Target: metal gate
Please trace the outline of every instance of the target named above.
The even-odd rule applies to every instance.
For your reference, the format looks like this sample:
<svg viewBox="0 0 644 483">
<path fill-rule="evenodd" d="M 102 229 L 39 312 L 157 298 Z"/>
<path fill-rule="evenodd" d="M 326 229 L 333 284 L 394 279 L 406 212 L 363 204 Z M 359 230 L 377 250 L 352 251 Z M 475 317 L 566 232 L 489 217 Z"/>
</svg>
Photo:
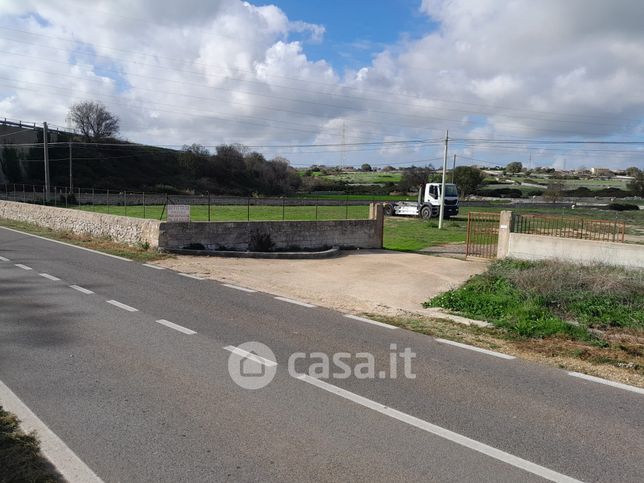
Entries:
<svg viewBox="0 0 644 483">
<path fill-rule="evenodd" d="M 496 258 L 498 243 L 498 238 L 500 218 L 500 213 L 484 212 L 469 212 L 468 217 L 466 245 L 466 257 L 478 257 L 491 259 Z"/>
</svg>

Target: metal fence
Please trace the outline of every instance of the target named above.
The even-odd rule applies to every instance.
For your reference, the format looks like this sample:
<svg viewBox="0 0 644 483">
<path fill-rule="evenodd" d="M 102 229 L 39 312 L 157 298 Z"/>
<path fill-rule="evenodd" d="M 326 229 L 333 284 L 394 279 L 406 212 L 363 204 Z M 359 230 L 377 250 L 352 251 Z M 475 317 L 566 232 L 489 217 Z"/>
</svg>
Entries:
<svg viewBox="0 0 644 483">
<path fill-rule="evenodd" d="M 107 190 L 88 188 L 51 187 L 47 195 L 44 185 L 6 184 L 0 186 L 0 199 L 18 202 L 38 204 L 125 216 L 162 220 L 167 219 L 167 205 L 190 205 L 191 221 L 240 221 L 313 220 L 367 219 L 369 215 L 369 205 L 373 200 L 353 200 L 347 196 L 342 199 L 272 197 L 250 197 L 216 196 L 208 193 L 187 195 L 121 190 Z"/>
<path fill-rule="evenodd" d="M 512 232 L 517 233 L 540 235 L 601 241 L 624 242 L 625 232 L 625 221 L 617 221 L 562 217 L 533 214 L 520 214 L 514 213 L 512 221 Z"/>
<path fill-rule="evenodd" d="M 468 212 L 468 219 L 466 241 L 466 257 L 495 258 L 497 254 L 500 214 L 491 212 Z"/>
</svg>

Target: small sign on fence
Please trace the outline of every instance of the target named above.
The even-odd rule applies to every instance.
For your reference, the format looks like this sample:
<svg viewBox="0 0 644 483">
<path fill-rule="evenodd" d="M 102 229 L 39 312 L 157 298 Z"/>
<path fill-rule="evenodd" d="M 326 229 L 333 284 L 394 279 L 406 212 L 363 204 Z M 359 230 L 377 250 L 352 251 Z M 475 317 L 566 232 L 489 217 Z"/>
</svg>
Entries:
<svg viewBox="0 0 644 483">
<path fill-rule="evenodd" d="M 190 222 L 190 205 L 175 205 L 167 204 L 167 222 Z"/>
</svg>

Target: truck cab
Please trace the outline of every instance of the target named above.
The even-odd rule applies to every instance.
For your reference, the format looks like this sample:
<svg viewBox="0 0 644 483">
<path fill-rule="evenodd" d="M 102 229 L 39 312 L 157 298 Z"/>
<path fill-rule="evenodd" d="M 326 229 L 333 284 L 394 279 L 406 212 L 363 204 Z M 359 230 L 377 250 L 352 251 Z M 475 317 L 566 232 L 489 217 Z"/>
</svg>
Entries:
<svg viewBox="0 0 644 483">
<path fill-rule="evenodd" d="M 385 203 L 383 208 L 385 215 L 413 216 L 419 216 L 425 219 L 439 216 L 440 211 L 441 183 L 425 183 L 419 187 L 417 202 L 399 202 Z M 458 190 L 455 184 L 449 183 L 445 183 L 444 212 L 444 217 L 447 218 L 457 215 L 459 211 Z"/>
</svg>

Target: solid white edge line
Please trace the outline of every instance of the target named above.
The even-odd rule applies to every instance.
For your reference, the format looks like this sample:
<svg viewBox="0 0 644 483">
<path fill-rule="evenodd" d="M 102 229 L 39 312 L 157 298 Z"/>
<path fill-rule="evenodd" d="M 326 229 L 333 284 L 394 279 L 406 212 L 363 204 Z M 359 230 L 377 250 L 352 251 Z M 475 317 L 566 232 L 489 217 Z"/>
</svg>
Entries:
<svg viewBox="0 0 644 483">
<path fill-rule="evenodd" d="M 377 321 L 362 317 L 349 314 L 344 314 L 344 317 L 355 320 L 375 325 L 383 327 L 389 329 L 398 329 L 398 327 Z"/>
<path fill-rule="evenodd" d="M 640 394 L 644 394 L 644 389 L 638 387 L 616 382 L 594 376 L 588 375 L 582 373 L 574 372 L 567 372 L 571 376 L 606 385 L 629 391 Z"/>
<path fill-rule="evenodd" d="M 139 310 L 135 308 L 122 303 L 115 300 L 107 300 L 106 302 L 112 305 L 127 311 L 132 312 L 136 312 Z"/>
<path fill-rule="evenodd" d="M 223 286 L 233 289 L 249 293 L 256 293 L 257 291 L 255 290 L 243 287 L 230 284 L 222 283 L 222 287 Z"/>
<path fill-rule="evenodd" d="M 43 240 L 75 248 L 97 254 L 117 259 L 128 262 L 132 261 L 130 259 L 110 254 L 87 248 L 56 240 L 28 233 L 10 228 L 4 227 L 0 227 L 0 228 Z"/>
<path fill-rule="evenodd" d="M 58 472 L 70 483 L 81 482 L 94 482 L 98 483 L 103 481 L 50 429 L 0 380 L 0 402 L 4 409 L 16 415 L 21 422 L 21 428 L 25 433 L 36 432 L 43 455 L 53 464 Z"/>
<path fill-rule="evenodd" d="M 157 266 L 152 264 L 146 263 L 144 263 L 143 266 L 150 268 L 152 268 L 158 270 L 165 270 L 165 267 Z"/>
<path fill-rule="evenodd" d="M 205 279 L 196 275 L 179 272 L 178 275 L 188 278 L 189 278 L 197 280 L 203 280 Z"/>
<path fill-rule="evenodd" d="M 46 273 L 40 273 L 39 275 L 43 277 L 44 278 L 48 279 L 52 281 L 60 281 L 60 279 L 56 277 Z"/>
<path fill-rule="evenodd" d="M 197 333 L 197 332 L 179 325 L 164 319 L 160 319 L 155 321 L 160 324 L 170 328 L 188 335 L 193 335 Z"/>
<path fill-rule="evenodd" d="M 284 297 L 276 296 L 275 299 L 278 300 L 289 303 L 309 308 L 313 308 L 317 307 L 315 305 Z"/>
<path fill-rule="evenodd" d="M 320 380 L 305 374 L 301 374 L 296 378 L 319 388 L 412 426 L 430 433 L 462 446 L 483 454 L 497 460 L 554 482 L 564 482 L 571 483 L 580 481 L 575 479 L 485 444 L 449 430 L 386 406 L 369 399 Z"/>
<path fill-rule="evenodd" d="M 262 357 L 255 354 L 239 348 L 234 346 L 230 345 L 223 347 L 223 349 L 242 357 L 267 366 L 270 367 L 274 367 L 278 365 L 276 361 L 273 361 Z"/>
<path fill-rule="evenodd" d="M 88 294 L 94 294 L 94 292 L 88 289 L 86 289 L 77 285 L 70 285 L 69 287 L 84 294 L 90 295 Z"/>
<path fill-rule="evenodd" d="M 437 342 L 450 345 L 461 348 L 466 349 L 473 351 L 482 353 L 496 357 L 504 359 L 509 360 L 515 359 L 517 357 L 481 348 L 453 341 L 439 338 L 434 338 Z"/>
<path fill-rule="evenodd" d="M 30 267 L 22 264 L 14 264 L 15 266 L 24 270 L 34 270 Z"/>
<path fill-rule="evenodd" d="M 0 256 L 0 261 L 8 262 L 11 260 L 7 258 L 5 258 L 7 257 Z"/>
</svg>

